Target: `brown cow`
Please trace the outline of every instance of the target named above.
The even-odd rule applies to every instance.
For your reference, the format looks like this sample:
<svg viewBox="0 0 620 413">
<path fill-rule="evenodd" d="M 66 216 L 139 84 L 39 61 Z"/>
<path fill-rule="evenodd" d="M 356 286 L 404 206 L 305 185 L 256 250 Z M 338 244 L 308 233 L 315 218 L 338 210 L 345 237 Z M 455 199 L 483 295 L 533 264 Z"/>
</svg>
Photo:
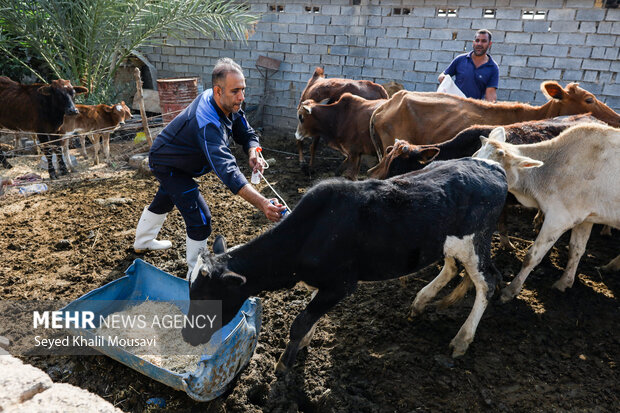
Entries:
<svg viewBox="0 0 620 413">
<path fill-rule="evenodd" d="M 516 102 L 502 102 L 494 103 L 473 99 L 463 98 L 441 93 L 427 92 L 412 92 L 402 91 L 397 93 L 387 102 L 376 110 L 371 119 L 370 134 L 377 151 L 379 159 L 396 138 L 417 144 L 430 144 L 439 143 L 468 127 L 476 124 L 503 125 L 531 120 L 537 120 L 566 115 L 572 115 L 589 112 L 595 117 L 614 127 L 620 127 L 620 116 L 590 93 L 580 87 L 575 83 L 571 83 L 564 89 L 555 81 L 546 81 L 541 84 L 541 89 L 550 100 L 540 107 Z"/>
<path fill-rule="evenodd" d="M 44 144 L 44 150 L 48 163 L 48 171 L 51 180 L 57 178 L 52 162 L 52 154 L 57 152 L 60 139 L 55 139 L 54 144 L 50 145 L 51 138 L 49 134 L 57 134 L 65 115 L 69 116 L 79 114 L 73 100 L 75 94 L 88 92 L 87 88 L 79 86 L 72 86 L 69 80 L 56 79 L 49 84 L 37 84 L 23 85 L 6 77 L 0 76 L 0 125 L 8 129 L 34 132 L 38 134 L 39 141 Z M 63 174 L 68 172 L 61 156 L 57 155 L 60 173 Z"/>
<path fill-rule="evenodd" d="M 386 91 L 388 95 L 389 99 L 390 98 L 396 93 L 399 91 L 404 90 L 404 88 L 403 84 L 393 81 L 388 81 L 390 82 L 383 83 L 382 86 Z"/>
<path fill-rule="evenodd" d="M 300 140 L 306 137 L 323 136 L 328 146 L 341 152 L 346 158 L 339 169 L 343 176 L 353 180 L 358 174 L 362 154 L 374 155 L 374 149 L 370 139 L 368 125 L 372 114 L 378 106 L 385 102 L 385 99 L 373 100 L 368 100 L 350 93 L 344 93 L 337 102 L 329 104 L 323 104 L 310 100 L 303 101 L 297 112 L 299 123 L 296 134 Z"/>
<path fill-rule="evenodd" d="M 88 136 L 94 146 L 94 165 L 99 164 L 99 155 L 100 139 L 102 139 L 103 145 L 103 151 L 107 162 L 110 162 L 109 149 L 109 141 L 111 133 L 125 123 L 125 120 L 132 118 L 131 112 L 128 106 L 123 101 L 115 105 L 110 105 L 100 104 L 95 106 L 87 105 L 76 105 L 79 111 L 78 116 L 66 116 L 63 124 L 60 129 L 60 133 L 66 134 L 64 141 L 63 149 L 68 160 L 68 146 L 69 142 L 68 135 L 74 132 L 83 132 L 85 133 L 104 129 L 104 132 L 92 133 L 88 134 Z M 80 139 L 82 154 L 87 157 L 85 146 L 85 134 L 81 134 Z"/>
<path fill-rule="evenodd" d="M 325 104 L 336 102 L 346 92 L 371 100 L 380 99 L 387 99 L 388 95 L 381 85 L 375 83 L 367 80 L 356 80 L 337 78 L 325 78 L 323 68 L 317 67 L 302 93 L 298 109 L 299 110 L 303 102 L 311 100 Z M 307 172 L 311 170 L 317 146 L 320 136 L 301 136 L 296 132 L 297 145 L 298 149 L 300 166 Z M 310 160 L 306 166 L 303 154 L 303 138 L 312 138 L 312 142 L 310 148 Z"/>
</svg>

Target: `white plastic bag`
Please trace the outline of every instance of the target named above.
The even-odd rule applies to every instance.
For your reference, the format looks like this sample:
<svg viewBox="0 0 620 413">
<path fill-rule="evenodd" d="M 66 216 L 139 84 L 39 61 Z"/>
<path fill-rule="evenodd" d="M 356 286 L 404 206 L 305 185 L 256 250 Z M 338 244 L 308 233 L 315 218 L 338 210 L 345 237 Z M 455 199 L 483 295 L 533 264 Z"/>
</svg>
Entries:
<svg viewBox="0 0 620 413">
<path fill-rule="evenodd" d="M 446 93 L 458 96 L 465 98 L 466 97 L 463 93 L 454 82 L 450 75 L 445 75 L 444 79 L 438 87 L 437 92 Z"/>
</svg>

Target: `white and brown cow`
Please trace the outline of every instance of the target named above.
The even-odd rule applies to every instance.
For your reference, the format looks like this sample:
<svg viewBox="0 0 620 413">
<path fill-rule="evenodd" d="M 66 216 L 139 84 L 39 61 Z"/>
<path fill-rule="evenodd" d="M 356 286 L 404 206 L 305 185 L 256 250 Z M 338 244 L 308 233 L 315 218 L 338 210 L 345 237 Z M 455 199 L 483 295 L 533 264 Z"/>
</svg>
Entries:
<svg viewBox="0 0 620 413">
<path fill-rule="evenodd" d="M 515 297 L 520 291 L 527 276 L 564 232 L 571 230 L 568 262 L 562 276 L 553 286 L 562 291 L 572 286 L 579 261 L 585 250 L 593 224 L 598 223 L 620 228 L 620 186 L 617 181 L 620 174 L 620 129 L 598 124 L 586 124 L 572 127 L 552 140 L 528 145 L 513 145 L 505 142 L 505 130 L 501 127 L 493 130 L 488 139 L 482 137 L 483 145 L 474 157 L 488 159 L 498 162 L 506 169 L 509 190 L 523 206 L 537 208 L 544 213 L 545 219 L 537 238 L 524 259 L 520 272 L 502 292 L 501 300 L 505 302 Z M 613 267 L 617 258 L 607 265 Z"/>
</svg>

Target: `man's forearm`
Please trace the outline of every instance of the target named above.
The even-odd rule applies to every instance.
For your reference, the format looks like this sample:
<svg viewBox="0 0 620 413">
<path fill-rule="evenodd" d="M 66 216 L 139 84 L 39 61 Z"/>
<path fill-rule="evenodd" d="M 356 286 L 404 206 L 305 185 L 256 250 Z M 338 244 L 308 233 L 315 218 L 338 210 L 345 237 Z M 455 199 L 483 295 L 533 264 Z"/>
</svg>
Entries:
<svg viewBox="0 0 620 413">
<path fill-rule="evenodd" d="M 239 190 L 238 195 L 258 209 L 263 211 L 266 203 L 269 201 L 257 191 L 256 191 L 252 185 L 246 184 Z"/>
</svg>

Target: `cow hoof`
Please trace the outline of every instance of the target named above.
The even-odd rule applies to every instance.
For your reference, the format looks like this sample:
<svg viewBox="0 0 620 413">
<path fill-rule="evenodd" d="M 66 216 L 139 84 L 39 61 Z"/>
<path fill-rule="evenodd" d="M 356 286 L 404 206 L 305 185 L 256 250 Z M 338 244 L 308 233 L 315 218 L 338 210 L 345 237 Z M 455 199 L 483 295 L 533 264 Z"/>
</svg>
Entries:
<svg viewBox="0 0 620 413">
<path fill-rule="evenodd" d="M 55 172 L 52 173 L 51 171 L 49 174 L 50 180 L 54 180 L 58 179 L 58 178 Z"/>
<path fill-rule="evenodd" d="M 422 314 L 423 310 L 423 308 L 421 309 L 417 308 L 412 304 L 410 308 L 409 317 L 408 315 L 408 320 L 412 322 L 413 321 Z"/>
<path fill-rule="evenodd" d="M 571 285 L 567 285 L 563 282 L 561 280 L 557 280 L 552 286 L 552 288 L 559 290 L 561 292 L 565 292 L 567 288 L 571 287 Z"/>
<path fill-rule="evenodd" d="M 285 375 L 289 370 L 289 369 L 284 363 L 282 360 L 279 360 L 275 367 L 275 373 L 279 375 Z"/>
<path fill-rule="evenodd" d="M 516 249 L 514 245 L 508 238 L 509 237 L 504 237 L 500 236 L 500 248 L 501 248 L 506 251 L 513 251 Z"/>
<path fill-rule="evenodd" d="M 507 287 L 503 289 L 499 298 L 499 303 L 504 304 L 510 301 L 514 298 L 516 294 L 514 294 L 510 289 L 509 291 L 509 287 Z"/>
<path fill-rule="evenodd" d="M 450 343 L 449 347 L 453 350 L 452 355 L 453 359 L 464 355 L 466 352 L 470 343 L 457 337 L 455 337 Z"/>
</svg>

